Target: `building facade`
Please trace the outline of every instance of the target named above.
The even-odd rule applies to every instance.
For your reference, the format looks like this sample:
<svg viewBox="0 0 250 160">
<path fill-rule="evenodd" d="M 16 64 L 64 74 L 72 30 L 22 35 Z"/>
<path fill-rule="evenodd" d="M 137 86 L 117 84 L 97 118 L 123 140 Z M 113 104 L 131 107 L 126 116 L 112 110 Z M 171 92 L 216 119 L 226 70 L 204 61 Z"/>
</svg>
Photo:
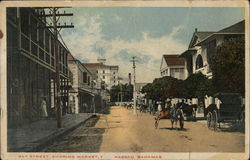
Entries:
<svg viewBox="0 0 250 160">
<path fill-rule="evenodd" d="M 73 75 L 73 79 L 72 84 L 70 84 L 72 87 L 69 92 L 69 98 L 70 108 L 72 109 L 72 113 L 74 113 L 93 112 L 94 108 L 94 100 L 93 100 L 95 96 L 94 89 L 95 85 L 93 82 L 93 77 L 91 72 L 78 60 L 70 54 L 68 54 L 68 66 Z"/>
<path fill-rule="evenodd" d="M 160 70 L 161 77 L 168 76 L 173 77 L 179 79 L 185 79 L 187 74 L 186 72 L 185 65 L 185 59 L 183 58 L 179 58 L 178 55 L 163 55 L 161 63 Z"/>
<path fill-rule="evenodd" d="M 42 9 L 26 8 L 7 8 L 7 91 L 8 107 L 7 105 L 8 113 L 8 126 L 25 124 L 41 119 L 41 103 L 44 97 L 46 99 L 48 116 L 55 117 L 55 107 L 54 103 L 55 97 L 55 47 L 57 47 L 59 52 L 60 73 L 61 97 L 63 104 L 63 113 L 65 114 L 68 109 L 68 93 L 67 89 L 68 81 L 67 55 L 69 51 L 66 49 L 60 41 L 54 39 L 54 34 L 46 27 L 46 19 L 39 16 L 39 13 L 44 11 Z"/>
<path fill-rule="evenodd" d="M 106 65 L 105 62 L 105 58 L 104 60 L 102 59 L 100 60 L 99 58 L 99 63 L 86 63 L 82 64 L 84 65 L 89 69 L 96 79 L 96 83 L 98 88 L 104 87 L 105 88 L 110 90 L 113 85 L 118 85 L 119 83 L 119 66 L 111 65 Z"/>
<path fill-rule="evenodd" d="M 210 65 L 211 63 L 211 58 L 217 51 L 217 47 L 219 46 L 225 41 L 231 38 L 244 37 L 245 35 L 245 22 L 244 20 L 237 23 L 223 29 L 216 32 L 198 32 L 197 29 L 196 29 L 190 42 L 190 44 L 187 50 L 180 55 L 180 57 L 184 57 L 188 67 L 186 69 L 189 74 L 201 72 L 203 74 L 209 79 L 211 79 L 213 75 Z M 205 108 L 209 106 L 210 104 L 215 103 L 215 99 L 214 98 L 210 96 L 206 96 L 204 99 L 204 104 L 203 104 Z"/>
<path fill-rule="evenodd" d="M 212 77 L 212 73 L 210 65 L 211 61 L 211 57 L 215 54 L 216 54 L 217 47 L 221 45 L 224 41 L 231 38 L 240 37 L 244 37 L 245 33 L 245 24 L 244 26 L 245 21 L 242 21 L 235 24 L 225 28 L 216 32 L 198 32 L 197 29 L 196 29 L 190 42 L 190 44 L 187 50 L 183 53 L 182 53 L 180 57 L 184 57 L 186 60 L 187 66 L 187 70 L 189 74 L 196 73 L 200 72 L 207 76 L 210 80 Z"/>
</svg>

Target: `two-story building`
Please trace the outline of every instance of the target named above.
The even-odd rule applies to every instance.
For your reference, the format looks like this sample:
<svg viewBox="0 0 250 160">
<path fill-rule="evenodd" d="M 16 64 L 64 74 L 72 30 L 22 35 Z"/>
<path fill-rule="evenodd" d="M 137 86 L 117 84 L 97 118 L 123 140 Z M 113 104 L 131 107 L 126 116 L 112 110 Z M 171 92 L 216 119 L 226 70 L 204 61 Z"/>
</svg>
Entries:
<svg viewBox="0 0 250 160">
<path fill-rule="evenodd" d="M 95 86 L 94 82 L 94 78 L 91 72 L 77 59 L 71 54 L 68 54 L 68 59 L 67 57 L 68 62 L 68 66 L 73 75 L 73 79 L 72 84 L 70 84 L 72 87 L 69 92 L 69 102 L 71 106 L 71 109 L 73 113 L 87 112 L 93 112 L 94 108 L 94 102 L 93 100 L 95 96 L 94 88 Z"/>
<path fill-rule="evenodd" d="M 185 60 L 184 58 L 180 58 L 179 55 L 163 55 L 161 63 L 160 70 L 161 77 L 168 76 L 173 77 L 179 79 L 185 79 L 187 74 L 185 68 Z"/>
<path fill-rule="evenodd" d="M 69 52 L 59 40 L 55 40 L 53 33 L 50 29 L 46 28 L 46 19 L 39 16 L 43 9 L 27 8 L 17 8 L 9 7 L 7 10 L 7 82 L 7 102 L 8 126 L 30 123 L 40 119 L 41 115 L 41 103 L 44 98 L 46 99 L 48 116 L 55 116 L 55 107 L 54 103 L 55 95 L 55 72 L 56 68 L 55 51 L 56 46 L 59 53 L 61 98 L 64 105 L 63 109 L 63 113 L 67 112 L 68 98 L 68 92 L 67 88 L 68 80 L 67 55 Z"/>
<path fill-rule="evenodd" d="M 225 41 L 231 38 L 244 37 L 245 35 L 245 22 L 244 20 L 239 22 L 216 32 L 198 32 L 196 28 L 195 31 L 189 45 L 188 49 L 179 56 L 185 58 L 187 65 L 187 71 L 189 74 L 196 73 L 200 72 L 207 76 L 208 79 L 211 79 L 213 75 L 212 72 L 210 65 L 211 63 L 211 58 L 217 51 L 217 47 L 219 46 Z M 206 96 L 204 100 L 204 106 L 207 107 L 210 103 L 215 103 L 215 99 L 212 97 Z M 200 103 L 197 100 L 196 103 Z"/>
<path fill-rule="evenodd" d="M 211 58 L 215 53 L 216 55 L 216 48 L 220 45 L 226 40 L 230 38 L 237 37 L 244 37 L 245 33 L 245 24 L 244 26 L 245 21 L 244 20 L 242 21 L 230 26 L 216 32 L 198 32 L 197 29 L 196 29 L 190 42 L 190 44 L 187 50 L 180 55 L 180 57 L 184 57 L 186 59 L 187 67 L 188 74 L 200 72 L 207 76 L 210 80 L 212 77 L 212 73 L 211 68 L 209 64 L 211 63 Z"/>
</svg>

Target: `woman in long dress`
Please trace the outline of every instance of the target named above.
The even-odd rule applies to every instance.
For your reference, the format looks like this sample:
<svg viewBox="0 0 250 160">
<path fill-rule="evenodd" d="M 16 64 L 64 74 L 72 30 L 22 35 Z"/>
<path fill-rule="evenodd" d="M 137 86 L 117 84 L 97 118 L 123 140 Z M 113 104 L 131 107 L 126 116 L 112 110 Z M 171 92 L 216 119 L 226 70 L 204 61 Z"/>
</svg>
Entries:
<svg viewBox="0 0 250 160">
<path fill-rule="evenodd" d="M 46 98 L 44 97 L 41 103 L 41 117 L 48 117 L 47 109 Z"/>
</svg>

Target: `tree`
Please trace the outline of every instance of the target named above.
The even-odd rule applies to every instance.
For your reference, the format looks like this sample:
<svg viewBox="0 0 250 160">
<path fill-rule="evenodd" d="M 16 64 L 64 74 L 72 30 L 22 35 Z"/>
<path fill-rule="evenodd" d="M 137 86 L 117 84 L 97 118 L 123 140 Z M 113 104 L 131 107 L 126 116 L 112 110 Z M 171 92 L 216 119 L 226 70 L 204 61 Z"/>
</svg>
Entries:
<svg viewBox="0 0 250 160">
<path fill-rule="evenodd" d="M 155 100 L 156 101 L 161 101 L 167 99 L 165 98 L 178 97 L 182 97 L 182 80 L 178 80 L 175 78 L 168 76 L 164 76 L 166 77 L 158 78 L 154 79 L 153 83 L 150 83 L 146 85 L 142 88 L 142 93 L 144 93 L 146 94 L 146 98 Z"/>
<path fill-rule="evenodd" d="M 212 91 L 212 85 L 211 80 L 209 80 L 206 76 L 199 72 L 200 73 L 191 74 L 184 82 L 184 86 L 183 93 L 185 98 L 201 98 L 205 96 L 205 95 L 209 95 L 213 94 Z"/>
<path fill-rule="evenodd" d="M 217 46 L 217 53 L 213 55 L 211 63 L 211 67 L 213 74 L 213 78 L 212 82 L 215 89 L 215 92 L 222 92 L 241 93 L 244 97 L 245 89 L 245 62 L 244 64 L 245 58 L 245 41 L 243 37 L 239 37 L 237 38 L 232 38 L 223 42 L 218 48 Z"/>
<path fill-rule="evenodd" d="M 133 85 L 125 84 L 122 84 L 113 86 L 112 87 L 110 91 L 111 101 L 114 102 L 121 101 L 121 97 L 122 95 L 122 100 L 125 101 L 131 101 L 133 97 Z"/>
</svg>

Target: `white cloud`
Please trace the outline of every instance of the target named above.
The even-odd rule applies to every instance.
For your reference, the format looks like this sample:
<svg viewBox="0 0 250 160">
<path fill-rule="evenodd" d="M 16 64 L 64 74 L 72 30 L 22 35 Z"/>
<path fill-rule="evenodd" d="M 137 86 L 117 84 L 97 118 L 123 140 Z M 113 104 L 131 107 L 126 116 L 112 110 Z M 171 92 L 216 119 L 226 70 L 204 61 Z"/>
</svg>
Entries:
<svg viewBox="0 0 250 160">
<path fill-rule="evenodd" d="M 116 39 L 109 41 L 103 39 L 102 29 L 102 25 L 99 20 L 100 16 L 88 17 L 82 16 L 76 26 L 79 31 L 71 34 L 64 34 L 63 37 L 65 41 L 73 55 L 74 55 L 81 60 L 87 59 L 91 62 L 96 62 L 97 57 L 99 56 L 98 53 L 94 52 L 93 47 L 97 46 L 103 48 L 105 51 L 105 58 L 107 59 L 107 63 L 110 64 L 119 65 L 120 69 L 120 75 L 127 78 L 129 72 L 132 73 L 132 62 L 129 60 L 133 57 L 128 57 L 125 59 L 116 59 L 113 57 L 123 50 L 126 50 L 135 56 L 136 56 L 136 53 L 150 57 L 146 64 L 137 63 L 136 73 L 138 82 L 150 82 L 155 78 L 159 77 L 160 61 L 163 54 L 180 54 L 186 47 L 172 37 L 179 32 L 184 26 L 178 26 L 173 28 L 171 33 L 158 38 L 151 37 L 148 33 L 144 32 L 141 40 L 126 41 L 118 37 Z M 155 63 L 157 60 L 159 63 Z"/>
</svg>

